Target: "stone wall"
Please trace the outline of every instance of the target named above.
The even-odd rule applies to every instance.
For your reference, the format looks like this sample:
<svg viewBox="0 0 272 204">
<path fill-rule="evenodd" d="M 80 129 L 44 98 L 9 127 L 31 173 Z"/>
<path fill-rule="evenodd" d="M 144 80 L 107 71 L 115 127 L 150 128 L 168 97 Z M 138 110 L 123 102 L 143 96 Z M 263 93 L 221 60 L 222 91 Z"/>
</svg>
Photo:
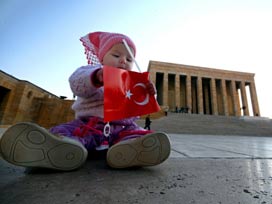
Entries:
<svg viewBox="0 0 272 204">
<path fill-rule="evenodd" d="M 42 126 L 48 128 L 61 123 L 70 121 L 74 119 L 74 113 L 71 109 L 71 106 L 74 100 L 64 100 L 49 92 L 27 81 L 20 80 L 0 70 L 0 126 L 6 126 L 11 125 L 20 122 L 32 122 L 37 123 Z"/>
</svg>

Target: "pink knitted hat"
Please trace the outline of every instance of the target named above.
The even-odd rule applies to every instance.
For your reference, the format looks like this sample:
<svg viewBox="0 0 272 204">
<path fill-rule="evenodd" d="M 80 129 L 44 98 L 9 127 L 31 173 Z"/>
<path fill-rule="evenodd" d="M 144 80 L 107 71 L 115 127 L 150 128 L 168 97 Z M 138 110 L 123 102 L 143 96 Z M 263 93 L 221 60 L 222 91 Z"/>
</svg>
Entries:
<svg viewBox="0 0 272 204">
<path fill-rule="evenodd" d="M 136 53 L 136 48 L 134 43 L 133 42 L 129 37 L 122 34 L 117 33 L 101 32 L 92 32 L 94 33 L 90 33 L 85 36 L 80 38 L 80 40 L 85 48 L 85 53 L 87 56 L 88 64 L 96 65 L 97 64 L 101 64 L 101 62 L 106 53 L 116 44 L 121 43 L 123 39 L 126 40 L 126 41 L 130 48 L 132 48 L 134 52 L 134 58 Z"/>
</svg>

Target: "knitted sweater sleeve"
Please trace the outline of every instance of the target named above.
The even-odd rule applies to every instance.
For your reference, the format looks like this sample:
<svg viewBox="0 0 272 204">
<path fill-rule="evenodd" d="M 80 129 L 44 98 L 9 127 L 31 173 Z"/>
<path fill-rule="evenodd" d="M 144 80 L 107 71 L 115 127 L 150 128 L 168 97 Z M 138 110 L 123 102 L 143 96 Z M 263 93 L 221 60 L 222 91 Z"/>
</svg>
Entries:
<svg viewBox="0 0 272 204">
<path fill-rule="evenodd" d="M 96 66 L 86 65 L 88 66 L 83 66 L 79 68 L 70 76 L 69 81 L 71 89 L 74 94 L 75 95 L 83 98 L 87 98 L 90 97 L 97 91 L 98 87 L 94 85 L 92 81 L 91 82 L 92 75 L 97 69 L 101 68 L 101 65 Z"/>
</svg>

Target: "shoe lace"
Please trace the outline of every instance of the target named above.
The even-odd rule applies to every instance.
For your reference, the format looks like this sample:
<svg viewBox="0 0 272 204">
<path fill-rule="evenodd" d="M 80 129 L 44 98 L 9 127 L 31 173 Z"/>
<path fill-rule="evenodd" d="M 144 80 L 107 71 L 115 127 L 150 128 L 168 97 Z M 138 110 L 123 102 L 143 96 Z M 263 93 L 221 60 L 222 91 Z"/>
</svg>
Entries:
<svg viewBox="0 0 272 204">
<path fill-rule="evenodd" d="M 94 117 L 95 118 L 90 118 L 87 124 L 82 125 L 74 130 L 73 134 L 76 136 L 80 137 L 84 137 L 88 135 L 89 132 L 91 132 L 98 135 L 102 135 L 103 133 L 102 131 L 95 128 L 95 127 L 99 120 L 98 118 Z"/>
</svg>

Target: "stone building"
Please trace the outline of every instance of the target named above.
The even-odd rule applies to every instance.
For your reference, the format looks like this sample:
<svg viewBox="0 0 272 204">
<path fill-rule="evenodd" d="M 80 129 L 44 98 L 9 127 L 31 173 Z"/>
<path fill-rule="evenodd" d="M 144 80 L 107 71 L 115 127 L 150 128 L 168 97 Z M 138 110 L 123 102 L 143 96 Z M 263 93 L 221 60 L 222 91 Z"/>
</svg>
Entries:
<svg viewBox="0 0 272 204">
<path fill-rule="evenodd" d="M 251 112 L 253 116 L 260 116 L 258 101 L 253 73 L 247 73 L 199 67 L 153 61 L 150 61 L 148 68 L 151 80 L 155 83 L 157 90 L 157 98 L 158 102 L 161 106 L 173 111 L 185 112 L 197 114 L 221 115 L 230 116 L 248 116 Z M 65 100 L 27 81 L 20 80 L 0 70 L 0 126 L 11 125 L 22 121 L 34 122 L 44 127 L 51 127 L 74 119 L 74 113 L 71 107 L 74 100 Z"/>
<path fill-rule="evenodd" d="M 73 100 L 65 100 L 27 81 L 20 80 L 0 70 L 0 126 L 11 125 L 20 122 L 34 122 L 44 127 L 51 127 L 60 123 L 69 121 L 74 119 L 74 113 L 71 109 L 71 105 L 73 102 Z"/>
<path fill-rule="evenodd" d="M 178 111 L 199 114 L 234 116 L 250 116 L 250 109 L 253 116 L 260 116 L 260 113 L 253 73 L 248 73 L 215 69 L 177 64 L 167 63 L 155 61 L 150 61 L 148 68 L 151 80 L 155 83 L 157 90 L 157 97 L 158 103 L 162 106 L 169 108 L 170 111 Z M 250 103 L 247 99 L 251 99 Z"/>
</svg>

